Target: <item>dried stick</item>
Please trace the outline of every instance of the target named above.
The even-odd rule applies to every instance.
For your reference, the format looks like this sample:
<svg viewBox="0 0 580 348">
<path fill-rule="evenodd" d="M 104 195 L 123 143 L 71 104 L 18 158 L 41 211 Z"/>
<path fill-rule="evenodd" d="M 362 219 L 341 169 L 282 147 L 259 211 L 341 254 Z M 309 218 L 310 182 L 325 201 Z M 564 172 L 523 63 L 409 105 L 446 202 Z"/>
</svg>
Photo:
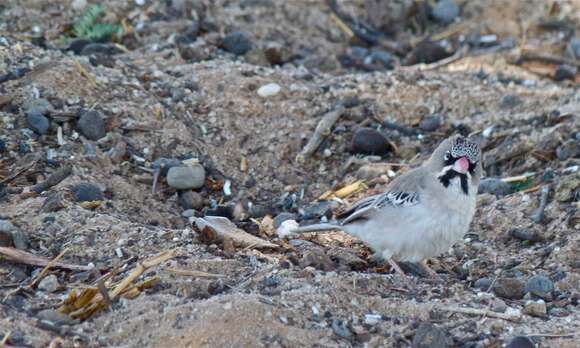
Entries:
<svg viewBox="0 0 580 348">
<path fill-rule="evenodd" d="M 539 206 L 535 212 L 531 217 L 532 221 L 536 223 L 540 223 L 543 219 L 549 193 L 549 185 L 546 185 L 542 187 L 540 194 L 540 201 Z"/>
<path fill-rule="evenodd" d="M 66 248 L 58 255 L 52 260 L 46 264 L 46 265 L 42 270 L 36 277 L 29 285 L 28 287 L 31 289 L 35 287 L 55 264 L 64 256 L 66 252 L 68 252 L 69 248 Z"/>
<path fill-rule="evenodd" d="M 69 176 L 72 172 L 72 167 L 68 166 L 65 166 L 60 168 L 52 174 L 44 181 L 32 187 L 31 191 L 36 192 L 34 193 L 40 194 L 44 191 L 52 187 L 57 185 Z"/>
<path fill-rule="evenodd" d="M 319 122 L 316 128 L 312 137 L 303 149 L 300 154 L 297 154 L 296 161 L 300 163 L 304 163 L 306 159 L 312 155 L 320 145 L 325 137 L 329 135 L 333 126 L 342 114 L 344 111 L 344 107 L 339 107 L 334 110 L 327 113 L 324 116 Z"/>
<path fill-rule="evenodd" d="M 191 270 L 179 269 L 169 268 L 165 268 L 164 271 L 174 274 L 184 276 L 188 276 L 202 278 L 222 278 L 226 276 L 219 274 L 206 273 L 206 272 Z"/>
<path fill-rule="evenodd" d="M 0 247 L 0 254 L 6 257 L 9 261 L 26 264 L 34 266 L 46 266 L 53 261 L 45 257 L 35 255 L 24 251 L 9 247 Z M 63 268 L 64 269 L 74 270 L 87 271 L 92 269 L 92 267 L 80 265 L 68 264 L 58 262 L 54 262 L 51 267 Z"/>
<path fill-rule="evenodd" d="M 439 309 L 445 311 L 449 312 L 466 314 L 473 315 L 481 315 L 511 321 L 519 321 L 522 315 L 516 314 L 511 314 L 494 312 L 487 309 L 464 308 L 460 307 L 439 307 Z"/>
</svg>

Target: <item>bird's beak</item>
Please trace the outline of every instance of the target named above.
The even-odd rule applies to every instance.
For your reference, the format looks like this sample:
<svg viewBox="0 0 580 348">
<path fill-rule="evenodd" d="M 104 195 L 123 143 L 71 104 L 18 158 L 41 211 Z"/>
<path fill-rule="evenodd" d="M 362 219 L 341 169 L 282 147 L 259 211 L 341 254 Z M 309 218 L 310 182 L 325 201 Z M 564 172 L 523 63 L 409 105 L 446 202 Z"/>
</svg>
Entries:
<svg viewBox="0 0 580 348">
<path fill-rule="evenodd" d="M 461 157 L 454 162 L 453 166 L 453 170 L 461 174 L 466 174 L 469 169 L 469 162 L 465 157 Z"/>
</svg>

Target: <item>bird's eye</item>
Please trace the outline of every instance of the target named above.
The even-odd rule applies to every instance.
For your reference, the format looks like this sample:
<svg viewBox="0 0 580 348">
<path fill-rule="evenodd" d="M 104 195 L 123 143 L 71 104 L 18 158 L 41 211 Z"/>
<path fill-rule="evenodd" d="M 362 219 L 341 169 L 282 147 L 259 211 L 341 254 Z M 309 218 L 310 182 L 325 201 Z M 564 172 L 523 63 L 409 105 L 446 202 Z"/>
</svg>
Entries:
<svg viewBox="0 0 580 348">
<path fill-rule="evenodd" d="M 450 158 L 450 153 L 448 152 L 446 152 L 444 156 L 445 161 L 446 160 L 449 160 Z"/>
</svg>

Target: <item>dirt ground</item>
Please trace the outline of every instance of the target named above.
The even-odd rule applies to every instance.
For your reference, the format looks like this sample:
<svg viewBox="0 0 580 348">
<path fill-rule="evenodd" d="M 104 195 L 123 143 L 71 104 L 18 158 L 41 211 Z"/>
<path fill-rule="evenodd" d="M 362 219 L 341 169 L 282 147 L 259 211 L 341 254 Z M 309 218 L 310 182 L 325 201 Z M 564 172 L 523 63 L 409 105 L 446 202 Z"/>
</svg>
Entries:
<svg viewBox="0 0 580 348">
<path fill-rule="evenodd" d="M 422 17 L 411 1 L 337 1 L 341 9 L 350 16 L 391 25 L 390 42 L 403 43 L 391 70 L 344 63 L 355 45 L 325 2 L 262 0 L 228 1 L 102 1 L 106 22 L 122 23 L 126 33 L 113 46 L 120 52 L 80 55 L 64 49 L 71 44 L 71 26 L 88 8 L 87 1 L 6 0 L 0 6 L 0 221 L 13 226 L 7 233 L 0 223 L 0 246 L 52 259 L 67 249 L 59 262 L 92 267 L 92 271 L 53 267 L 39 278 L 42 268 L 0 253 L 0 347 L 477 347 L 577 347 L 580 336 L 580 215 L 579 210 L 580 184 L 580 57 L 569 56 L 569 42 L 580 29 L 580 4 L 575 1 L 458 1 L 460 16 L 446 25 Z M 430 263 L 441 277 L 433 280 L 413 273 L 403 278 L 372 258 L 362 243 L 341 233 L 278 238 L 266 221 L 288 211 L 301 219 L 318 197 L 362 179 L 366 188 L 344 198 L 348 202 L 383 189 L 392 176 L 424 161 L 441 140 L 454 133 L 470 134 L 482 141 L 485 177 L 503 179 L 510 191 L 502 194 L 480 193 L 475 219 L 463 241 Z M 134 282 L 146 282 L 134 298 L 116 297 L 84 321 L 55 312 L 72 293 L 100 286 L 112 289 L 148 259 L 172 251 L 172 257 L 145 270 Z M 152 163 L 159 158 L 197 159 L 207 172 L 203 187 L 196 189 L 194 212 L 185 208 L 163 176 L 153 194 Z M 246 247 L 210 240 L 191 225 L 190 216 L 209 215 L 209 209 L 221 209 L 240 229 L 275 244 L 273 248 Z M 381 156 L 353 155 L 352 137 L 361 126 L 379 130 L 389 141 L 388 151 Z M 326 113 L 344 107 L 344 112 L 313 155 L 300 162 L 297 157 Z M 437 36 L 454 51 L 446 60 L 425 64 L 404 63 L 419 56 L 422 38 Z M 91 141 L 79 128 L 78 117 L 90 109 L 103 117 L 107 135 Z M 43 111 L 50 125 L 43 135 L 34 134 L 27 117 L 34 99 L 49 101 L 50 107 Z M 223 39 L 234 31 L 246 32 L 254 47 L 242 56 L 227 52 Z M 103 192 L 98 202 L 77 202 L 74 187 L 80 183 L 93 183 Z M 63 181 L 35 194 L 35 186 L 65 166 L 72 169 Z M 537 274 L 553 285 L 544 295 L 522 289 Z M 495 34 L 497 44 L 475 48 L 465 41 Z M 272 82 L 281 87 L 277 95 L 259 96 L 260 88 Z M 424 130 L 420 124 L 432 115 L 441 120 L 436 129 Z M 559 80 L 556 73 L 571 64 L 575 69 L 570 79 Z M 372 13 L 367 8 L 372 2 L 391 10 Z M 403 131 L 382 125 L 384 120 L 404 127 Z M 528 59 L 530 52 L 542 52 L 544 59 Z M 273 64 L 270 51 L 284 57 Z M 194 22 L 200 25 L 195 35 L 188 32 Z M 542 217 L 534 219 L 543 198 Z M 48 278 L 56 280 L 56 288 L 47 287 Z M 511 341 L 521 335 L 527 343 Z M 185 275 L 181 270 L 205 272 Z"/>
</svg>

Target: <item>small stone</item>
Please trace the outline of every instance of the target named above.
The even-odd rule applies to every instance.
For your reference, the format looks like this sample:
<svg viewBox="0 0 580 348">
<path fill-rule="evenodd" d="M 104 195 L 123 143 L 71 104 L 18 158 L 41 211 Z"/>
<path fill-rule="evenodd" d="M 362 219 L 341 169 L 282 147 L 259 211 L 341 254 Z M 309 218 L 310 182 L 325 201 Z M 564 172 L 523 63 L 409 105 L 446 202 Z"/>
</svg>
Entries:
<svg viewBox="0 0 580 348">
<path fill-rule="evenodd" d="M 242 55 L 248 52 L 253 48 L 253 44 L 251 40 L 245 33 L 237 31 L 238 32 L 233 32 L 225 36 L 222 42 L 222 47 L 227 51 L 236 55 Z"/>
<path fill-rule="evenodd" d="M 276 43 L 269 43 L 264 50 L 264 54 L 266 58 L 271 65 L 281 65 L 287 62 L 291 59 L 291 54 L 290 50 L 286 47 L 280 44 Z"/>
<path fill-rule="evenodd" d="M 124 52 L 116 46 L 112 44 L 104 43 L 89 43 L 84 46 L 80 52 L 80 55 L 88 56 L 89 55 L 102 55 L 109 56 L 122 53 Z"/>
<path fill-rule="evenodd" d="M 76 185 L 71 188 L 75 202 L 89 202 L 100 201 L 104 200 L 104 195 L 99 187 L 91 183 L 84 182 Z"/>
<path fill-rule="evenodd" d="M 54 112 L 54 108 L 52 104 L 47 100 L 43 98 L 37 98 L 39 99 L 34 99 L 26 103 L 23 108 L 25 110 L 25 114 L 32 113 L 43 115 L 48 115 Z"/>
<path fill-rule="evenodd" d="M 307 207 L 302 211 L 301 210 L 300 219 L 303 220 L 318 219 L 324 216 L 330 217 L 332 210 L 332 203 L 328 201 L 321 201 L 323 202 L 318 202 L 311 205 Z"/>
<path fill-rule="evenodd" d="M 366 154 L 383 155 L 390 151 L 390 146 L 385 136 L 380 132 L 374 129 L 370 128 L 360 128 L 355 131 L 353 136 L 352 143 L 352 152 Z"/>
<path fill-rule="evenodd" d="M 431 14 L 434 19 L 438 22 L 443 24 L 447 24 L 452 23 L 459 14 L 459 8 L 453 0 L 440 0 L 434 7 Z"/>
<path fill-rule="evenodd" d="M 276 230 L 276 235 L 280 238 L 284 238 L 293 234 L 292 230 L 293 231 L 299 228 L 299 224 L 294 220 L 286 220 L 281 223 L 281 224 Z"/>
<path fill-rule="evenodd" d="M 378 63 L 385 69 L 391 69 L 393 68 L 394 60 L 392 56 L 392 55 L 387 52 L 379 50 L 375 50 L 370 53 L 365 59 L 365 62 L 370 59 L 370 64 Z"/>
<path fill-rule="evenodd" d="M 205 170 L 203 166 L 199 164 L 195 164 L 191 166 L 173 167 L 168 170 L 167 177 L 167 181 L 168 185 L 176 189 L 181 190 L 194 189 L 201 188 L 204 184 L 206 175 Z"/>
<path fill-rule="evenodd" d="M 261 97 L 265 98 L 274 96 L 278 94 L 281 90 L 281 88 L 278 84 L 274 83 L 270 83 L 263 86 L 258 89 L 257 94 Z"/>
<path fill-rule="evenodd" d="M 102 138 L 106 135 L 105 122 L 103 118 L 99 112 L 95 110 L 90 110 L 92 111 L 85 112 L 79 119 L 77 123 L 77 127 L 80 133 L 88 139 L 96 141 Z"/>
<path fill-rule="evenodd" d="M 555 199 L 560 202 L 566 202 L 570 201 L 576 197 L 577 192 L 580 187 L 580 172 L 561 177 L 559 182 L 556 188 Z"/>
<path fill-rule="evenodd" d="M 189 210 L 185 210 L 181 213 L 182 217 L 187 218 L 194 217 L 196 213 L 196 211 L 192 209 L 187 209 Z"/>
<path fill-rule="evenodd" d="M 365 324 L 371 326 L 377 325 L 383 318 L 382 315 L 376 314 L 365 314 L 364 321 Z"/>
<path fill-rule="evenodd" d="M 77 323 L 77 321 L 68 315 L 53 309 L 46 309 L 37 313 L 37 317 L 42 320 L 50 321 L 55 324 L 59 326 L 66 325 L 73 325 Z"/>
<path fill-rule="evenodd" d="M 422 119 L 419 125 L 420 129 L 426 132 L 431 132 L 435 131 L 440 127 L 441 123 L 441 117 L 438 115 L 430 115 Z"/>
<path fill-rule="evenodd" d="M 524 307 L 522 311 L 524 314 L 528 314 L 528 315 L 537 317 L 546 318 L 547 316 L 547 308 L 546 304 L 543 299 L 542 301 L 541 299 L 537 301 L 528 301 Z"/>
<path fill-rule="evenodd" d="M 344 321 L 336 319 L 335 318 L 332 322 L 331 326 L 333 331 L 338 337 L 346 339 L 352 337 L 352 333 Z"/>
<path fill-rule="evenodd" d="M 217 205 L 216 207 L 212 208 L 206 208 L 203 212 L 204 216 L 218 216 L 225 217 L 231 220 L 235 219 L 234 218 L 234 207 L 230 205 Z"/>
<path fill-rule="evenodd" d="M 479 185 L 478 192 L 479 194 L 486 193 L 493 194 L 497 196 L 497 197 L 501 197 L 507 195 L 511 193 L 511 186 L 505 182 L 500 179 L 494 178 L 486 178 L 481 180 Z"/>
<path fill-rule="evenodd" d="M 58 281 L 58 279 L 54 274 L 50 274 L 41 280 L 39 284 L 38 283 L 38 288 L 43 291 L 52 293 L 57 291 L 60 287 L 60 285 Z"/>
<path fill-rule="evenodd" d="M 525 241 L 538 242 L 543 240 L 544 239 L 535 232 L 524 228 L 511 228 L 508 233 L 510 237 L 521 240 Z"/>
<path fill-rule="evenodd" d="M 323 250 L 316 248 L 305 252 L 300 262 L 300 267 L 305 268 L 311 266 L 317 269 L 325 271 L 331 271 L 334 267 L 333 261 L 331 260 L 329 256 L 325 254 Z"/>
<path fill-rule="evenodd" d="M 531 294 L 542 298 L 547 299 L 551 297 L 551 293 L 554 289 L 554 282 L 549 278 L 545 276 L 541 275 L 534 275 L 528 279 L 525 283 L 524 288 L 524 293 L 531 293 Z"/>
<path fill-rule="evenodd" d="M 196 210 L 200 210 L 203 206 L 203 197 L 197 192 L 190 190 L 184 190 L 178 192 L 178 203 L 181 208 L 185 210 L 192 209 Z"/>
<path fill-rule="evenodd" d="M 499 108 L 504 109 L 510 109 L 519 105 L 523 102 L 522 101 L 518 96 L 512 95 L 504 95 L 500 100 Z"/>
<path fill-rule="evenodd" d="M 28 244 L 29 240 L 27 235 L 23 232 L 18 230 L 16 230 L 12 232 L 12 240 L 13 244 L 16 249 L 25 250 L 29 249 L 28 248 Z"/>
<path fill-rule="evenodd" d="M 279 285 L 281 281 L 279 276 L 275 275 L 269 275 L 271 276 L 264 277 L 263 282 L 264 286 L 269 287 L 275 287 Z"/>
<path fill-rule="evenodd" d="M 368 268 L 368 263 L 364 260 L 349 250 L 342 248 L 333 248 L 329 250 L 329 256 L 340 266 L 346 267 L 347 270 L 360 271 L 364 270 Z"/>
<path fill-rule="evenodd" d="M 554 78 L 555 81 L 571 80 L 574 81 L 579 68 L 565 64 L 562 64 L 557 66 L 555 71 Z"/>
<path fill-rule="evenodd" d="M 508 309 L 508 308 L 507 304 L 502 300 L 497 298 L 493 300 L 491 304 L 491 308 L 494 312 L 503 313 Z"/>
<path fill-rule="evenodd" d="M 533 341 L 529 338 L 525 336 L 516 336 L 509 340 L 507 344 L 506 348 L 534 348 L 536 347 Z"/>
<path fill-rule="evenodd" d="M 560 145 L 556 150 L 556 155 L 559 160 L 564 161 L 570 158 L 576 157 L 580 157 L 580 143 L 575 139 L 569 139 Z"/>
<path fill-rule="evenodd" d="M 481 278 L 476 281 L 475 282 L 473 286 L 474 286 L 474 288 L 480 289 L 486 291 L 488 290 L 492 283 L 492 280 L 489 278 L 483 277 L 485 278 Z"/>
<path fill-rule="evenodd" d="M 292 213 L 284 212 L 283 212 L 279 214 L 273 219 L 273 227 L 276 229 L 278 229 L 284 221 L 290 220 L 294 220 L 296 219 L 296 215 Z"/>
<path fill-rule="evenodd" d="M 495 283 L 493 287 L 493 291 L 497 296 L 509 299 L 517 300 L 522 299 L 525 293 L 524 290 L 524 283 L 521 279 L 515 278 L 498 278 Z"/>
<path fill-rule="evenodd" d="M 29 128 L 39 135 L 43 135 L 47 133 L 50 125 L 48 118 L 39 113 L 33 112 L 27 112 L 26 117 L 27 123 Z"/>
<path fill-rule="evenodd" d="M 432 324 L 427 322 L 422 322 L 418 328 L 413 338 L 412 345 L 413 348 L 444 348 L 451 347 L 454 343 L 447 333 L 442 329 Z"/>
</svg>

